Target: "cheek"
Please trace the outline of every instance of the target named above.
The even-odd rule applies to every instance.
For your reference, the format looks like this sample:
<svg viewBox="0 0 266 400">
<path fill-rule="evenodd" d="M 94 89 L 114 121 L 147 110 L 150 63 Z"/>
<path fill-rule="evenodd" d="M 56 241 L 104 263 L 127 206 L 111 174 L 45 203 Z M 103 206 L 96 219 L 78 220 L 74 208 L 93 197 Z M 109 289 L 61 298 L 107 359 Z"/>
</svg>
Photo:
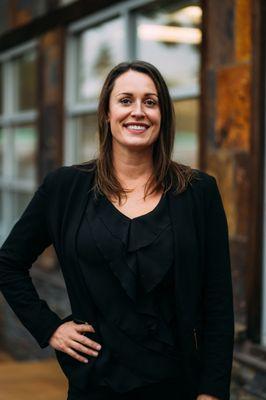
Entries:
<svg viewBox="0 0 266 400">
<path fill-rule="evenodd" d="M 154 125 L 159 125 L 160 127 L 161 121 L 161 116 L 160 112 L 157 111 L 155 112 L 154 113 L 150 115 L 151 120 L 153 121 Z"/>
<path fill-rule="evenodd" d="M 127 109 L 122 107 L 119 105 L 112 105 L 110 108 L 109 114 L 110 120 L 111 120 L 115 123 L 119 122 L 120 121 L 128 114 L 128 110 Z"/>
<path fill-rule="evenodd" d="M 157 132 L 157 129 L 159 132 L 161 125 L 161 119 L 160 117 L 155 119 L 154 119 L 153 123 Z"/>
</svg>

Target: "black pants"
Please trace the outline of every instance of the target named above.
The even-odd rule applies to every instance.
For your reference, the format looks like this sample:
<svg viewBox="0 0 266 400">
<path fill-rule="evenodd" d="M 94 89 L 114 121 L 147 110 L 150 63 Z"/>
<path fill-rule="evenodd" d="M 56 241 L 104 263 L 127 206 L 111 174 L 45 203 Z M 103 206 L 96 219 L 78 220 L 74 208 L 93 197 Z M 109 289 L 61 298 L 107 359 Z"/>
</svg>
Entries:
<svg viewBox="0 0 266 400">
<path fill-rule="evenodd" d="M 180 382 L 177 383 L 174 379 L 170 379 L 159 383 L 155 383 L 139 388 L 137 388 L 125 393 L 119 393 L 115 392 L 108 387 L 98 386 L 91 386 L 88 393 L 84 394 L 73 388 L 69 389 L 68 396 L 67 400 L 150 400 L 148 399 L 154 400 L 158 399 L 163 400 L 194 400 L 187 392 L 188 388 L 182 386 Z"/>
</svg>

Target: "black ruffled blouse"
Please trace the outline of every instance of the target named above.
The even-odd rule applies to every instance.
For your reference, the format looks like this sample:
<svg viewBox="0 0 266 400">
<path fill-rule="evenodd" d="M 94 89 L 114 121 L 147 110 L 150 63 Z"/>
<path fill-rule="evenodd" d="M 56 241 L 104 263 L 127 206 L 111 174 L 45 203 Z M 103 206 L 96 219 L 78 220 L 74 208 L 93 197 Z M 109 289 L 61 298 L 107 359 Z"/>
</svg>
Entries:
<svg viewBox="0 0 266 400">
<path fill-rule="evenodd" d="M 98 268 L 103 268 L 103 279 L 110 279 L 110 287 L 112 302 L 104 302 L 99 307 L 99 312 L 97 316 L 98 329 L 100 333 L 102 349 L 94 363 L 93 373 L 95 382 L 100 385 L 107 385 L 117 392 L 124 392 L 146 384 L 177 376 L 179 371 L 179 355 L 176 336 L 176 321 L 174 305 L 173 244 L 173 238 L 168 208 L 167 195 L 163 195 L 155 208 L 150 212 L 132 219 L 124 215 L 104 196 L 100 196 L 97 201 L 90 197 L 85 215 L 80 226 L 77 242 L 79 261 L 85 264 L 86 268 L 90 268 L 90 256 L 98 253 L 99 263 Z M 117 324 L 112 324 L 108 318 L 109 313 L 119 315 L 119 308 L 123 308 L 123 319 L 117 317 Z M 103 264 L 107 264 L 108 272 L 106 268 Z"/>
</svg>

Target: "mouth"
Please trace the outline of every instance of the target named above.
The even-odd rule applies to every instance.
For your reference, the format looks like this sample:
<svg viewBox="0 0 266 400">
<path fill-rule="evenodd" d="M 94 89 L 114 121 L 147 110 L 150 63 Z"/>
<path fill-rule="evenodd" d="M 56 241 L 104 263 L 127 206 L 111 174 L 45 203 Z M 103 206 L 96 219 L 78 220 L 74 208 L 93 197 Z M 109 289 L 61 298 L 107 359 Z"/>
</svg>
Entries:
<svg viewBox="0 0 266 400">
<path fill-rule="evenodd" d="M 150 126 L 147 124 L 142 124 L 135 123 L 137 124 L 124 124 L 125 129 L 126 128 L 128 132 L 133 133 L 144 133 Z"/>
</svg>

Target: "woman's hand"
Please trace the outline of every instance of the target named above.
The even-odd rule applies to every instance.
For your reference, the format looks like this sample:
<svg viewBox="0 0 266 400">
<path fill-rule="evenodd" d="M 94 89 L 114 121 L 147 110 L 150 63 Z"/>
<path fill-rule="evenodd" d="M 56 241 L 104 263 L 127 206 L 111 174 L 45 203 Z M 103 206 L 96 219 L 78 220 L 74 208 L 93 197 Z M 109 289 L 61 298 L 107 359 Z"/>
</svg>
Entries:
<svg viewBox="0 0 266 400">
<path fill-rule="evenodd" d="M 197 399 L 198 400 L 220 400 L 216 397 L 215 397 L 208 395 L 202 394 L 198 396 Z"/>
<path fill-rule="evenodd" d="M 88 359 L 84 357 L 77 353 L 77 351 L 96 357 L 98 356 L 98 350 L 102 349 L 100 344 L 84 336 L 84 333 L 89 332 L 95 332 L 93 326 L 89 324 L 77 324 L 73 321 L 69 321 L 64 323 L 58 327 L 49 340 L 49 344 L 55 349 L 64 352 L 72 357 L 77 360 L 81 362 L 87 363 Z"/>
</svg>

